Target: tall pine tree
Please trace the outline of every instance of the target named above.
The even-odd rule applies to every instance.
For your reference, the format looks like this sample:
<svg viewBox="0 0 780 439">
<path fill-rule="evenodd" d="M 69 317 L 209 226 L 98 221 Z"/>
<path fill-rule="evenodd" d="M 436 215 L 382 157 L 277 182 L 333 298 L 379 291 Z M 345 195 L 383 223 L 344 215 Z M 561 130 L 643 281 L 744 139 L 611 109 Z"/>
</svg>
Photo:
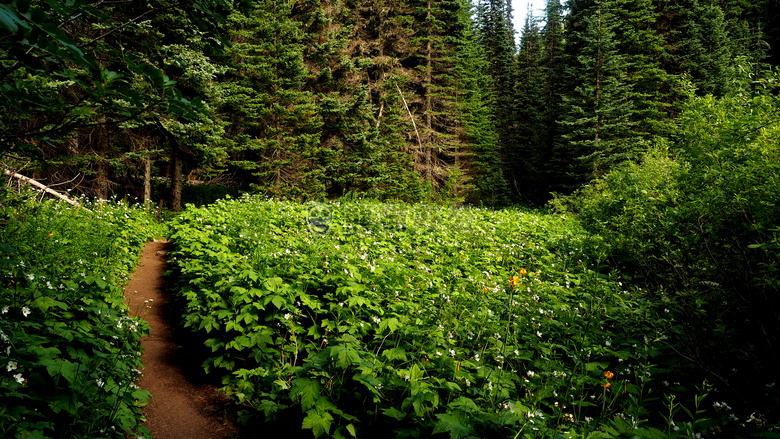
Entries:
<svg viewBox="0 0 780 439">
<path fill-rule="evenodd" d="M 303 54 L 305 50 L 303 29 L 294 12 L 296 6 L 295 2 L 256 1 L 249 12 L 232 14 L 231 46 L 229 53 L 230 76 L 225 87 L 225 104 L 222 111 L 231 121 L 230 135 L 234 142 L 231 153 L 233 165 L 239 169 L 240 178 L 252 182 L 252 187 L 269 195 L 299 198 L 317 198 L 325 195 L 326 188 L 321 178 L 321 168 L 318 163 L 322 158 L 323 151 L 320 142 L 320 133 L 323 122 L 313 93 L 304 89 L 311 74 L 304 62 Z"/>
<path fill-rule="evenodd" d="M 563 192 L 568 192 L 591 178 L 601 176 L 617 161 L 629 154 L 636 141 L 634 136 L 635 124 L 631 117 L 635 114 L 635 104 L 630 98 L 635 94 L 625 75 L 628 69 L 627 56 L 620 52 L 616 34 L 617 23 L 614 3 L 610 0 L 597 0 L 583 10 L 574 10 L 570 16 L 571 30 L 568 37 L 566 81 L 570 91 L 563 97 L 566 110 L 562 115 L 560 122 L 562 136 L 556 145 L 551 169 L 554 189 Z"/>
</svg>

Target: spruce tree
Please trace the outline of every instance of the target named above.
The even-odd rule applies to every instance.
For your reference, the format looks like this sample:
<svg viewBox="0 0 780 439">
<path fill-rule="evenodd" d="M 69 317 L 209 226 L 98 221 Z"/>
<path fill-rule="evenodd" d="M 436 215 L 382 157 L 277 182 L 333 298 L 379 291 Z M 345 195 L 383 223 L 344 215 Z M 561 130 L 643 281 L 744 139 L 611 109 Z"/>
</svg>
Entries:
<svg viewBox="0 0 780 439">
<path fill-rule="evenodd" d="M 459 17 L 466 5 L 459 0 L 423 0 L 407 2 L 387 0 L 380 2 L 357 2 L 351 56 L 365 66 L 357 77 L 366 87 L 370 103 L 374 105 L 380 140 L 385 146 L 383 155 L 387 168 L 402 173 L 395 182 L 410 182 L 419 190 L 416 181 L 424 182 L 427 193 L 445 197 L 461 198 L 468 187 L 468 179 L 464 167 L 469 152 L 463 142 L 464 130 L 458 100 L 464 95 L 457 74 L 457 55 L 464 30 L 464 23 Z M 401 176 L 410 164 L 419 177 L 411 179 Z"/>
<path fill-rule="evenodd" d="M 408 66 L 413 68 L 409 72 L 406 88 L 419 90 L 416 97 L 406 100 L 410 105 L 419 109 L 420 119 L 420 138 L 421 156 L 418 161 L 423 178 L 427 183 L 436 187 L 458 175 L 450 175 L 449 169 L 454 165 L 457 159 L 458 138 L 460 127 L 456 118 L 455 97 L 460 93 L 457 88 L 455 67 L 456 61 L 455 54 L 462 30 L 459 15 L 461 5 L 459 1 L 445 0 L 423 0 L 413 3 L 413 16 L 419 30 L 414 37 L 410 39 L 410 45 L 416 55 L 407 59 Z M 449 181 L 450 187 L 457 187 L 465 182 Z"/>
<path fill-rule="evenodd" d="M 231 119 L 230 135 L 234 143 L 231 150 L 232 164 L 238 168 L 240 177 L 252 182 L 251 187 L 269 195 L 300 198 L 318 198 L 325 194 L 326 188 L 321 178 L 321 169 L 317 164 L 323 153 L 320 142 L 320 130 L 323 123 L 313 93 L 304 89 L 311 73 L 304 63 L 303 54 L 305 49 L 302 25 L 293 15 L 294 3 L 270 1 L 255 2 L 251 11 L 231 15 L 231 47 L 228 51 L 229 77 L 225 87 L 225 104 L 221 112 Z"/>
<path fill-rule="evenodd" d="M 516 140 L 515 128 L 514 97 L 512 92 L 514 88 L 514 54 L 515 48 L 513 24 L 512 26 L 510 9 L 506 0 L 483 0 L 478 3 L 476 14 L 480 39 L 489 63 L 488 72 L 493 79 L 495 96 L 495 113 L 497 121 L 497 128 L 503 156 L 510 156 Z"/>
<path fill-rule="evenodd" d="M 223 11 L 196 0 L 188 10 L 171 8 L 165 1 L 154 5 L 119 2 L 89 4 L 77 1 L 55 6 L 53 2 L 28 5 L 29 10 L 21 12 L 22 2 L 4 9 L 5 18 L 21 13 L 15 20 L 17 33 L 6 36 L 0 44 L 0 52 L 18 55 L 17 60 L 7 61 L 1 74 L 6 80 L 0 103 L 3 108 L 3 139 L 18 153 L 39 159 L 38 173 L 43 177 L 50 174 L 80 181 L 82 192 L 99 197 L 142 195 L 138 179 L 134 179 L 139 162 L 144 162 L 145 195 L 149 194 L 151 159 L 167 142 L 169 128 L 198 127 L 197 133 L 185 137 L 186 149 L 192 152 L 190 160 L 195 167 L 223 157 L 220 146 L 204 139 L 220 137 L 221 124 L 215 122 L 209 104 L 211 97 L 197 97 L 205 90 L 197 85 L 214 79 L 189 75 L 196 69 L 207 74 L 213 66 L 204 52 L 212 52 Z"/>
<path fill-rule="evenodd" d="M 413 14 L 407 2 L 396 0 L 358 0 L 350 9 L 348 23 L 353 28 L 346 54 L 360 67 L 350 82 L 356 86 L 364 86 L 367 94 L 367 102 L 372 108 L 378 137 L 374 142 L 378 150 L 378 159 L 383 171 L 372 192 L 377 196 L 413 200 L 419 200 L 430 196 L 431 192 L 423 183 L 420 170 L 421 145 L 415 127 L 420 120 L 419 114 L 413 114 L 405 101 L 407 97 L 412 100 L 415 96 L 412 90 L 406 89 L 405 84 L 409 74 L 406 60 L 414 59 L 414 47 L 409 43 L 415 32 Z"/>
<path fill-rule="evenodd" d="M 630 153 L 637 140 L 635 136 L 635 122 L 631 119 L 635 112 L 635 104 L 630 98 L 635 94 L 625 75 L 628 69 L 627 57 L 620 52 L 616 35 L 617 21 L 615 17 L 614 3 L 609 0 L 595 0 L 592 5 L 570 17 L 572 32 L 568 35 L 566 80 L 571 90 L 563 97 L 566 110 L 559 121 L 562 135 L 555 148 L 551 170 L 554 190 L 568 192 L 589 179 L 603 175 L 612 165 Z"/>
<path fill-rule="evenodd" d="M 626 83 L 632 88 L 629 98 L 633 104 L 634 110 L 630 116 L 633 126 L 634 135 L 640 138 L 649 139 L 655 136 L 667 136 L 670 131 L 670 116 L 675 111 L 671 104 L 677 100 L 679 92 L 677 79 L 668 73 L 662 63 L 668 55 L 668 46 L 663 34 L 658 31 L 657 24 L 660 15 L 653 0 L 613 0 L 613 7 L 615 23 L 615 36 L 618 51 L 625 56 L 626 68 Z"/>
<path fill-rule="evenodd" d="M 515 87 L 513 91 L 514 118 L 516 122 L 513 144 L 505 149 L 504 158 L 508 177 L 513 190 L 520 198 L 535 201 L 542 199 L 546 190 L 545 168 L 547 165 L 546 152 L 550 145 L 549 140 L 550 129 L 548 123 L 549 110 L 546 105 L 549 94 L 549 85 L 545 67 L 546 57 L 543 33 L 537 23 L 537 18 L 529 11 L 523 28 L 516 58 Z"/>
<path fill-rule="evenodd" d="M 696 0 L 692 0 L 690 8 L 686 8 L 683 22 L 686 38 L 681 41 L 681 60 L 685 69 L 689 73 L 697 88 L 697 92 L 701 94 L 712 94 L 718 96 L 724 95 L 732 81 L 734 74 L 732 67 L 732 57 L 731 46 L 726 28 L 725 16 L 721 8 L 711 2 L 700 2 Z"/>
<path fill-rule="evenodd" d="M 666 71 L 687 76 L 694 85 L 699 95 L 711 94 L 721 96 L 749 87 L 742 72 L 747 69 L 757 78 L 766 70 L 773 22 L 766 13 L 770 11 L 766 2 L 749 2 L 722 0 L 714 1 L 687 0 L 673 0 L 664 5 L 661 15 L 664 32 L 671 48 Z"/>
<path fill-rule="evenodd" d="M 504 172 L 494 111 L 495 94 L 492 78 L 488 75 L 489 63 L 482 49 L 470 17 L 470 9 L 463 7 L 460 18 L 465 25 L 465 31 L 457 55 L 457 76 L 463 92 L 458 107 L 461 114 L 460 120 L 463 126 L 461 144 L 472 153 L 464 157 L 461 162 L 474 183 L 474 189 L 467 199 L 471 203 L 492 206 L 505 205 L 509 200 L 509 189 Z"/>
</svg>

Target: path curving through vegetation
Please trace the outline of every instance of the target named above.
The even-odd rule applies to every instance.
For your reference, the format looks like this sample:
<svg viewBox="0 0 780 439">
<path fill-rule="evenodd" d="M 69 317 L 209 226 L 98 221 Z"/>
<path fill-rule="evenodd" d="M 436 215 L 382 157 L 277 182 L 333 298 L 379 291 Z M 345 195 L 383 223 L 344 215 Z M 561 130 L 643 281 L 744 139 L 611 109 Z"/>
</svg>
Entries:
<svg viewBox="0 0 780 439">
<path fill-rule="evenodd" d="M 141 359 L 145 367 L 138 386 L 152 393 L 152 398 L 143 411 L 147 420 L 145 424 L 155 439 L 232 439 L 240 437 L 238 429 L 234 425 L 229 414 L 230 401 L 227 397 L 218 395 L 216 386 L 197 382 L 199 378 L 188 372 L 193 363 L 186 355 L 186 351 L 176 342 L 173 325 L 169 321 L 165 284 L 161 274 L 167 267 L 165 258 L 168 242 L 156 241 L 147 244 L 142 252 L 139 264 L 125 290 L 125 295 L 131 315 L 143 317 L 150 324 L 150 335 L 141 340 L 144 351 Z"/>
</svg>

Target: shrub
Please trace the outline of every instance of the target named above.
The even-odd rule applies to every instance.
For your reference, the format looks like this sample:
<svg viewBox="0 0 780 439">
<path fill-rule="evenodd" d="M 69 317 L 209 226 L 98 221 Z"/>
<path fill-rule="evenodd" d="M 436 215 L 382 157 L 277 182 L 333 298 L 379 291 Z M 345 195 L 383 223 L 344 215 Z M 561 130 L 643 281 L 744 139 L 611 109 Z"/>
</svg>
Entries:
<svg viewBox="0 0 780 439">
<path fill-rule="evenodd" d="M 737 95 L 721 98 L 709 96 L 693 99 L 678 120 L 679 128 L 673 145 L 648 152 L 639 163 L 631 163 L 607 175 L 582 191 L 579 200 L 571 200 L 579 211 L 587 229 L 602 236 L 611 244 L 613 257 L 660 291 L 659 296 L 667 297 L 678 323 L 669 333 L 680 359 L 696 367 L 697 374 L 705 373 L 722 391 L 741 403 L 742 409 L 765 413 L 779 410 L 771 389 L 775 377 L 780 374 L 780 359 L 777 348 L 780 338 L 780 280 L 778 268 L 777 228 L 780 223 L 780 123 L 780 99 L 774 90 L 762 90 L 754 96 Z"/>
</svg>

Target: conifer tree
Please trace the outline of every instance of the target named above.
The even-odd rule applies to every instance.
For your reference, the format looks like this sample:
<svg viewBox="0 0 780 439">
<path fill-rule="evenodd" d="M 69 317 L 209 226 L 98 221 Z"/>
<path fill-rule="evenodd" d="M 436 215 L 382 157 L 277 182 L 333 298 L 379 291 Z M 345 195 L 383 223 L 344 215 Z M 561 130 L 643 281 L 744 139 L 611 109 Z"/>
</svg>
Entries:
<svg viewBox="0 0 780 439">
<path fill-rule="evenodd" d="M 711 2 L 702 3 L 697 0 L 692 0 L 690 6 L 683 11 L 686 38 L 681 41 L 680 49 L 683 54 L 680 60 L 696 85 L 698 93 L 722 96 L 732 82 L 733 74 L 731 60 L 732 56 L 731 47 L 726 29 L 726 23 L 724 14 L 721 8 Z"/>
<path fill-rule="evenodd" d="M 630 98 L 634 107 L 633 112 L 629 117 L 633 124 L 634 136 L 647 139 L 653 136 L 667 136 L 670 131 L 670 114 L 675 113 L 671 104 L 679 99 L 678 81 L 663 67 L 662 62 L 667 56 L 667 43 L 662 33 L 658 32 L 657 23 L 660 15 L 653 0 L 613 0 L 613 6 L 615 25 L 615 36 L 618 51 L 625 56 L 626 82 L 631 88 Z"/>
<path fill-rule="evenodd" d="M 76 1 L 54 7 L 54 2 L 26 5 L 30 9 L 15 19 L 18 33 L 6 36 L 0 44 L 0 52 L 5 52 L 9 43 L 15 47 L 6 53 L 18 55 L 20 48 L 27 46 L 24 55 L 9 63 L 0 75 L 6 77 L 8 86 L 3 88 L 0 106 L 4 107 L 4 140 L 13 145 L 28 145 L 23 154 L 40 159 L 39 173 L 71 177 L 83 184 L 83 192 L 103 198 L 113 195 L 139 195 L 132 173 L 139 160 L 145 161 L 149 170 L 152 144 L 160 145 L 170 127 L 200 126 L 197 134 L 186 137 L 192 162 L 199 165 L 213 158 L 217 161 L 222 157 L 220 147 L 205 139 L 221 130 L 220 124 L 215 123 L 207 99 L 198 99 L 200 77 L 189 76 L 195 63 L 207 73 L 212 66 L 204 53 L 215 49 L 214 36 L 223 17 L 220 8 L 207 2 L 195 1 L 188 10 L 175 9 L 167 1 L 153 4 L 94 3 Z M 14 8 L 23 8 L 20 2 L 3 10 L 4 18 L 15 15 Z M 144 172 L 145 188 L 149 186 L 151 172 Z M 5 118 L 10 117 L 23 117 L 16 122 Z M 196 22 L 198 31 L 193 33 Z"/>
<path fill-rule="evenodd" d="M 530 10 L 523 27 L 517 54 L 514 96 L 514 118 L 516 122 L 513 145 L 505 150 L 505 165 L 510 182 L 515 193 L 523 199 L 540 200 L 546 190 L 545 183 L 546 150 L 550 145 L 548 136 L 550 131 L 547 121 L 548 110 L 546 106 L 549 90 L 548 77 L 544 68 L 545 64 L 544 36 Z"/>
<path fill-rule="evenodd" d="M 348 58 L 351 29 L 348 23 L 355 14 L 339 2 L 327 1 L 299 2 L 296 18 L 301 24 L 303 30 L 304 62 L 310 74 L 304 89 L 313 93 L 323 122 L 320 132 L 322 155 L 318 163 L 320 175 L 329 196 L 339 196 L 353 191 L 370 192 L 378 196 L 376 189 L 384 184 L 386 179 L 393 178 L 388 172 L 383 159 L 384 144 L 379 137 L 374 110 L 370 104 L 367 85 L 356 82 L 355 78 L 360 75 L 360 61 Z"/>
<path fill-rule="evenodd" d="M 568 36 L 566 81 L 571 90 L 563 97 L 566 110 L 560 121 L 562 137 L 555 147 L 552 172 L 555 180 L 552 186 L 555 190 L 567 192 L 591 178 L 603 175 L 611 165 L 628 154 L 636 141 L 634 135 L 635 123 L 631 118 L 635 110 L 634 102 L 630 98 L 634 93 L 626 77 L 628 66 L 625 55 L 620 52 L 616 34 L 617 22 L 615 18 L 614 5 L 610 0 L 597 0 L 584 10 L 574 11 L 570 18 L 573 30 Z"/>
<path fill-rule="evenodd" d="M 761 2 L 678 0 L 673 0 L 664 5 L 661 15 L 663 32 L 671 47 L 666 68 L 670 73 L 686 75 L 694 85 L 699 95 L 712 94 L 720 96 L 742 89 L 747 86 L 741 71 L 747 69 L 756 77 L 766 70 L 769 45 L 767 39 L 773 27 L 767 17 L 768 8 Z"/>
<path fill-rule="evenodd" d="M 462 143 L 464 148 L 472 152 L 464 160 L 468 173 L 474 180 L 474 190 L 467 199 L 471 203 L 492 206 L 505 205 L 508 201 L 509 190 L 504 172 L 494 112 L 494 104 L 495 98 L 492 78 L 488 75 L 489 63 L 482 49 L 470 17 L 470 8 L 463 7 L 460 18 L 465 25 L 465 31 L 457 55 L 458 62 L 457 75 L 463 91 L 463 98 L 459 100 L 458 110 L 462 115 L 460 119 L 463 126 Z"/>
<path fill-rule="evenodd" d="M 294 3 L 269 1 L 254 2 L 252 9 L 246 13 L 233 14 L 230 18 L 232 24 L 228 82 L 225 86 L 225 103 L 222 112 L 231 119 L 230 135 L 234 142 L 231 153 L 233 165 L 239 168 L 241 177 L 253 182 L 251 187 L 270 195 L 300 198 L 317 198 L 324 195 L 326 188 L 321 178 L 321 169 L 317 164 L 323 153 L 320 143 L 320 130 L 323 123 L 313 93 L 304 89 L 310 74 L 303 60 L 304 40 L 301 22 L 294 20 Z"/>
<path fill-rule="evenodd" d="M 387 0 L 380 2 L 358 2 L 351 56 L 364 59 L 366 66 L 359 77 L 367 86 L 370 102 L 377 108 L 377 125 L 383 142 L 388 146 L 384 155 L 392 168 L 400 172 L 405 167 L 404 160 L 413 159 L 413 168 L 431 193 L 445 191 L 439 195 L 460 197 L 467 188 L 468 179 L 463 168 L 467 153 L 463 144 L 463 128 L 458 100 L 463 93 L 457 77 L 457 55 L 464 29 L 463 22 L 459 17 L 466 4 L 458 0 L 423 0 L 408 2 Z M 395 180 L 415 181 L 400 177 Z"/>
<path fill-rule="evenodd" d="M 481 0 L 477 5 L 476 18 L 481 42 L 489 63 L 489 73 L 493 80 L 496 98 L 494 111 L 496 116 L 499 139 L 503 156 L 510 156 L 516 140 L 515 130 L 514 97 L 512 92 L 514 88 L 514 52 L 515 48 L 513 27 L 511 19 L 511 10 L 506 0 Z"/>
<path fill-rule="evenodd" d="M 379 150 L 378 163 L 384 170 L 382 177 L 373 190 L 378 196 L 414 200 L 424 199 L 430 195 L 423 182 L 420 171 L 421 145 L 415 127 L 420 114 L 412 114 L 405 99 L 414 97 L 411 90 L 406 90 L 405 83 L 409 73 L 404 61 L 412 58 L 414 51 L 410 41 L 415 31 L 411 25 L 413 19 L 408 2 L 397 0 L 358 0 L 350 10 L 349 23 L 353 30 L 346 53 L 360 68 L 351 79 L 352 84 L 365 87 L 368 103 L 372 106 L 378 138 L 374 141 Z"/>
<path fill-rule="evenodd" d="M 416 55 L 407 60 L 408 65 L 414 68 L 409 73 L 406 87 L 419 90 L 416 98 L 407 100 L 411 106 L 419 108 L 420 120 L 420 140 L 423 156 L 418 160 L 424 181 L 436 187 L 458 175 L 448 173 L 448 169 L 454 165 L 460 127 L 456 118 L 455 98 L 459 93 L 456 82 L 455 59 L 453 49 L 457 50 L 462 29 L 459 14 L 461 5 L 459 1 L 445 0 L 423 0 L 413 3 L 413 16 L 419 30 L 409 42 Z M 450 187 L 457 187 L 464 182 L 449 181 Z"/>
</svg>

